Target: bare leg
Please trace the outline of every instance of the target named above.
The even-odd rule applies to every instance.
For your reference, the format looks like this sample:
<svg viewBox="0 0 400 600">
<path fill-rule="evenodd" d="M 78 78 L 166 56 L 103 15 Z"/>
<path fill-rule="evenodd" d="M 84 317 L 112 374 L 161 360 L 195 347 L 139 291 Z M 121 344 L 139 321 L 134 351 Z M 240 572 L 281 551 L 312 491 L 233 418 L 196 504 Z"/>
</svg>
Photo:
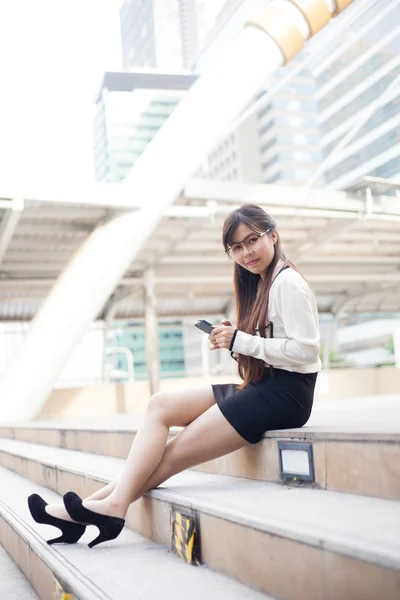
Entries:
<svg viewBox="0 0 400 600">
<path fill-rule="evenodd" d="M 50 504 L 46 506 L 46 511 L 53 516 L 69 521 L 74 522 L 67 512 L 63 503 L 59 504 Z M 91 495 L 86 498 L 86 500 L 100 500 L 105 498 L 111 494 L 117 483 L 118 479 L 115 479 L 105 486 Z"/>
<path fill-rule="evenodd" d="M 140 498 L 148 491 L 157 487 L 174 475 L 186 469 L 219 457 L 234 451 L 249 444 L 237 434 L 238 440 L 232 439 L 232 446 L 230 440 L 230 432 L 228 432 L 228 439 L 222 445 L 207 446 L 207 440 L 201 451 L 202 456 L 200 461 L 200 447 L 191 452 L 186 446 L 191 444 L 192 435 L 197 436 L 197 432 L 190 431 L 188 426 L 168 443 L 163 457 L 157 468 L 136 494 L 132 501 L 133 503 Z M 198 426 L 207 427 L 207 422 L 205 418 L 201 424 L 196 422 L 203 417 L 199 417 L 193 424 L 197 423 L 196 430 Z M 214 419 L 213 409 L 208 410 L 206 414 L 208 419 Z M 231 428 L 221 413 L 226 425 Z M 220 412 L 218 407 L 215 407 L 215 412 Z M 217 423 L 218 419 L 214 421 Z"/>
<path fill-rule="evenodd" d="M 85 500 L 100 500 L 106 498 L 114 489 L 118 480 L 118 478 L 117 478 L 113 480 L 108 484 L 102 488 L 85 498 Z"/>
<path fill-rule="evenodd" d="M 217 405 L 211 407 L 191 423 L 172 440 L 168 444 L 161 460 L 149 478 L 144 479 L 145 469 L 137 469 L 137 462 L 127 462 L 126 467 L 115 488 L 107 498 L 97 501 L 85 501 L 84 506 L 89 509 L 102 514 L 106 514 L 124 518 L 130 504 L 142 496 L 147 490 L 155 487 L 173 475 L 193 466 L 232 452 L 248 444 L 225 419 Z"/>
<path fill-rule="evenodd" d="M 139 478 L 142 483 L 148 479 L 158 465 L 164 454 L 170 425 L 186 426 L 216 402 L 211 389 L 208 387 L 202 390 L 189 390 L 155 394 L 150 400 L 145 419 L 134 440 L 126 462 L 123 474 L 116 480 L 112 482 L 85 500 L 84 506 L 91 509 L 90 503 L 99 501 L 115 491 L 114 487 L 120 487 L 119 493 L 124 490 L 124 479 L 134 477 Z M 63 504 L 50 504 L 45 508 L 49 514 L 62 519 L 72 521 Z M 93 495 L 98 500 L 92 500 Z"/>
</svg>

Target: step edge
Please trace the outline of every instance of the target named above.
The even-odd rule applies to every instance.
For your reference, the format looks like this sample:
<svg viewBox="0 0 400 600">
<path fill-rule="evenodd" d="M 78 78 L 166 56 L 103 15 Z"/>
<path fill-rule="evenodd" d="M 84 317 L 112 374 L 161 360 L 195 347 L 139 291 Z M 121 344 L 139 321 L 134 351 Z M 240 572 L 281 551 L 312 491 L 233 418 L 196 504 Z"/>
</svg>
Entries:
<svg viewBox="0 0 400 600">
<path fill-rule="evenodd" d="M 12 528 L 16 535 L 20 537 L 39 558 L 51 571 L 56 579 L 60 581 L 67 582 L 70 587 L 72 593 L 81 600 L 110 600 L 110 597 L 103 592 L 94 582 L 80 571 L 63 555 L 59 555 L 56 549 L 52 549 L 43 538 L 6 503 L 0 499 L 0 518 L 4 519 L 8 525 Z M 24 574 L 28 581 L 30 579 Z"/>
<path fill-rule="evenodd" d="M 4 453 L 36 463 L 46 467 L 57 469 L 62 468 L 63 471 L 76 475 L 93 478 L 106 483 L 109 483 L 109 477 L 100 473 L 88 470 L 79 469 L 79 467 L 69 467 L 64 464 L 56 464 L 43 459 L 33 458 L 25 454 L 20 454 L 17 450 L 11 451 L 13 450 L 4 449 L 0 447 L 0 453 Z M 32 444 L 29 442 L 21 442 L 18 440 L 14 440 L 19 443 L 26 444 Z M 114 459 L 114 457 L 104 456 L 108 459 Z M 84 454 L 92 454 L 90 453 L 84 452 Z M 122 460 L 124 459 L 119 459 L 115 458 L 115 460 Z M 63 448 L 61 450 L 69 450 Z M 31 445 L 37 445 L 36 443 Z M 98 456 L 97 454 L 92 456 Z"/>
<path fill-rule="evenodd" d="M 50 546 L 45 542 L 43 537 L 39 534 L 22 518 L 5 502 L 0 499 L 0 519 L 3 519 L 10 525 L 17 535 L 21 537 L 39 557 L 41 560 L 45 560 L 35 550 L 35 544 L 52 558 L 54 559 L 54 551 L 57 554 L 56 559 L 61 563 L 67 562 L 71 567 L 70 571 L 74 570 L 79 574 L 82 579 L 87 579 L 92 587 L 96 588 L 95 595 L 87 596 L 80 595 L 75 597 L 78 592 L 73 589 L 70 593 L 74 593 L 74 600 L 113 600 L 110 596 L 105 593 L 101 588 L 72 564 L 68 560 L 64 555 L 59 555 L 55 547 Z M 232 574 L 221 572 L 202 563 L 194 566 L 198 569 L 202 569 L 207 570 L 212 577 L 222 577 L 230 580 L 230 582 L 239 587 L 246 587 L 249 592 L 254 592 L 254 594 L 262 594 L 269 600 L 275 600 L 271 596 L 264 594 L 252 586 L 241 581 Z M 54 577 L 60 581 L 69 582 L 62 574 L 58 575 L 49 563 L 44 561 L 46 565 L 52 572 Z M 136 535 L 145 538 L 150 539 L 152 544 L 166 550 L 164 546 L 158 542 L 140 533 L 131 531 Z M 27 484 L 31 481 L 18 474 Z M 239 598 L 240 590 L 236 590 L 235 598 Z M 38 484 L 36 484 L 44 490 L 48 489 Z M 32 537 L 33 543 L 30 543 L 29 537 Z M 14 527 L 13 519 L 18 524 Z M 186 563 L 180 559 L 182 565 Z M 19 524 L 21 528 L 21 532 L 18 528 Z M 24 575 L 28 581 L 30 580 Z"/>
<path fill-rule="evenodd" d="M 285 439 L 291 439 L 308 441 L 357 442 L 380 443 L 400 443 L 400 433 L 394 432 L 354 432 L 348 431 L 342 432 L 325 430 L 323 431 L 303 431 L 300 429 L 284 429 L 270 431 L 261 438 L 261 443 L 266 440 Z M 93 428 L 65 427 L 50 428 L 44 427 L 43 428 L 22 426 L 18 427 L 2 426 L 0 429 L 0 439 L 2 436 L 1 429 L 36 431 L 52 433 L 61 431 L 63 436 L 67 432 L 72 433 L 119 434 L 136 434 L 140 429 L 134 427 L 127 429 L 100 428 L 98 429 Z M 173 437 L 179 433 L 183 428 L 170 427 L 169 437 Z M 15 439 L 13 438 L 5 437 L 4 439 Z"/>
<path fill-rule="evenodd" d="M 400 569 L 400 553 L 390 552 L 377 547 L 371 551 L 371 546 L 363 546 L 361 542 L 356 543 L 352 540 L 342 538 L 342 542 L 337 539 L 321 539 L 321 527 L 310 533 L 310 528 L 302 527 L 292 521 L 290 529 L 277 525 L 275 520 L 266 518 L 252 519 L 242 510 L 233 508 L 219 502 L 218 504 L 197 498 L 195 504 L 190 500 L 194 496 L 168 488 L 168 492 L 162 493 L 156 489 L 150 491 L 148 495 L 157 500 L 186 507 L 193 511 L 200 512 L 268 534 L 274 535 L 321 549 L 332 551 L 345 557 L 358 559 L 369 563 L 387 568 Z M 328 534 L 332 536 L 332 530 L 329 530 Z M 337 534 L 333 530 L 333 538 Z"/>
<path fill-rule="evenodd" d="M 400 568 L 400 554 L 391 552 L 365 549 L 361 545 L 349 540 L 340 542 L 321 537 L 321 527 L 311 532 L 309 527 L 305 528 L 291 521 L 291 529 L 276 524 L 276 517 L 270 518 L 260 517 L 252 519 L 241 509 L 225 505 L 220 501 L 205 499 L 169 487 L 161 489 L 155 488 L 144 495 L 169 504 L 174 504 L 226 520 L 230 522 L 260 531 L 316 547 L 326 549 L 335 548 L 336 553 L 352 558 L 359 558 L 358 552 L 362 553 L 366 562 L 379 565 L 387 568 L 390 562 L 390 568 Z M 106 484 L 112 480 L 109 476 L 93 473 L 75 468 L 68 468 L 63 465 L 50 464 L 23 455 L 24 458 L 40 464 L 64 471 L 74 475 L 88 477 Z M 383 502 L 395 502 L 390 500 L 375 498 L 374 500 Z M 329 530 L 329 534 L 335 538 L 335 531 Z M 333 493 L 328 490 L 322 490 L 326 493 Z M 231 517 L 226 519 L 227 513 Z M 13 455 L 21 457 L 18 453 Z"/>
</svg>

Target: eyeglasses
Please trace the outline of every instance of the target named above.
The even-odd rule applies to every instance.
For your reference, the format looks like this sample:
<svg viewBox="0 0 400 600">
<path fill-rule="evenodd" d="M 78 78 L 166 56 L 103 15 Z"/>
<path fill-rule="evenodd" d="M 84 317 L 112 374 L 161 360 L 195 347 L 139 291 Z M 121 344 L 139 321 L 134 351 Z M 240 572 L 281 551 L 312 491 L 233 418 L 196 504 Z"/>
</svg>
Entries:
<svg viewBox="0 0 400 600">
<path fill-rule="evenodd" d="M 259 242 L 260 238 L 271 230 L 271 228 L 261 233 L 254 233 L 250 234 L 241 242 L 237 242 L 232 245 L 227 247 L 226 251 L 229 256 L 234 259 L 239 258 L 242 254 L 244 249 L 243 246 L 244 246 L 249 250 L 255 248 Z"/>
</svg>

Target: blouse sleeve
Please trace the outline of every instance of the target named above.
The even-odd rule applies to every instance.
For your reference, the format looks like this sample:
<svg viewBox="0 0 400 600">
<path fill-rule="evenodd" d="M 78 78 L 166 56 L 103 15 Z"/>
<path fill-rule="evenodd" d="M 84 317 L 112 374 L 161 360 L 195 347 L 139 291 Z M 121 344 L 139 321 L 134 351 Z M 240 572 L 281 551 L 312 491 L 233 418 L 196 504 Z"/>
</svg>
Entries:
<svg viewBox="0 0 400 600">
<path fill-rule="evenodd" d="M 240 331 L 237 332 L 232 348 L 233 352 L 254 357 L 262 360 L 272 366 L 288 366 L 296 364 L 314 364 L 319 358 L 319 344 L 320 338 L 319 334 L 318 315 L 315 298 L 307 283 L 303 280 L 285 277 L 278 284 L 275 294 L 276 309 L 282 320 L 284 329 L 288 338 L 265 338 Z"/>
</svg>

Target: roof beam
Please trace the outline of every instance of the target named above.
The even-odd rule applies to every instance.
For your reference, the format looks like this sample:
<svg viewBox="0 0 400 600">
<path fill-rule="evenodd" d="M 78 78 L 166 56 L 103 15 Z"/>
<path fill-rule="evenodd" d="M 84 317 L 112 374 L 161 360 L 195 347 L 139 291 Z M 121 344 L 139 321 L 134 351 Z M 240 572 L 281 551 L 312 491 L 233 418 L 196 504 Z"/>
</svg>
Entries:
<svg viewBox="0 0 400 600">
<path fill-rule="evenodd" d="M 183 194 L 186 199 L 216 200 L 220 203 L 251 203 L 271 206 L 299 208 L 327 209 L 334 212 L 342 211 L 366 213 L 366 203 L 364 199 L 348 193 L 329 189 L 303 189 L 296 186 L 290 186 L 274 184 L 255 184 L 235 182 L 225 182 L 202 179 L 193 179 L 185 186 Z M 400 210 L 397 199 L 387 196 L 379 196 L 378 205 L 374 205 L 374 210 L 379 214 L 392 214 L 400 216 Z"/>
<path fill-rule="evenodd" d="M 303 261 L 307 262 L 307 258 L 311 252 L 312 253 L 324 247 L 341 234 L 350 230 L 355 224 L 359 222 L 359 218 L 343 222 L 339 221 L 334 224 L 330 223 L 324 228 L 313 235 L 307 241 L 296 248 L 293 254 L 293 261 Z"/>
<path fill-rule="evenodd" d="M 0 188 L 0 198 L 7 200 L 16 197 L 23 198 L 26 202 L 33 203 L 56 205 L 61 205 L 65 204 L 73 206 L 92 207 L 100 207 L 112 209 L 123 209 L 138 210 L 141 206 L 141 202 L 133 196 L 126 187 L 118 183 L 97 182 L 92 184 L 84 185 L 80 184 L 72 185 L 69 181 L 60 183 L 57 187 L 53 187 L 22 184 L 18 186 L 9 184 L 2 184 Z"/>
<path fill-rule="evenodd" d="M 338 282 L 338 283 L 353 282 L 400 282 L 400 272 L 384 273 L 364 273 L 360 274 L 354 273 L 345 274 L 341 272 L 340 273 L 322 274 L 315 274 L 307 275 L 307 280 L 313 283 Z M 233 275 L 194 275 L 196 276 L 185 275 L 161 276 L 156 274 L 156 285 L 187 285 L 192 284 L 196 285 L 209 286 L 221 284 L 233 284 Z M 136 285 L 139 281 L 143 283 L 143 278 L 130 278 L 128 277 L 121 280 L 121 285 Z"/>
<path fill-rule="evenodd" d="M 395 291 L 399 285 L 400 279 L 393 283 L 389 282 L 383 285 L 378 288 L 364 290 L 339 298 L 333 303 L 332 308 L 332 313 L 336 315 L 336 319 L 338 319 L 342 313 L 346 311 L 346 309 L 353 301 L 365 298 L 371 296 Z"/>
<path fill-rule="evenodd" d="M 47 222 L 30 221 L 26 218 L 23 219 L 18 228 L 18 235 L 22 236 L 27 235 L 33 236 L 35 234 L 39 236 L 46 236 L 46 234 L 54 239 L 56 239 L 58 235 L 65 235 L 82 238 L 92 232 L 96 224 L 92 224 L 83 222 L 54 222 L 45 223 Z"/>
<path fill-rule="evenodd" d="M 263 205 L 274 206 L 274 215 L 281 208 L 298 208 L 331 211 L 335 213 L 339 211 L 362 213 L 366 212 L 365 200 L 349 193 L 325 189 L 303 190 L 297 187 L 275 184 L 253 184 L 237 182 L 225 182 L 202 179 L 193 179 L 184 187 L 183 198 L 187 200 L 202 200 L 211 204 L 203 206 L 197 206 L 174 204 L 166 208 L 163 214 L 170 217 L 197 217 L 204 218 L 231 210 L 231 206 L 223 206 L 229 203 L 239 204 L 247 202 Z M 14 197 L 23 198 L 28 204 L 68 205 L 72 207 L 103 208 L 107 209 L 137 211 L 141 206 L 141 202 L 131 195 L 128 186 L 116 183 L 99 182 L 85 186 L 73 186 L 68 182 L 53 188 L 22 185 L 18 187 L 3 184 L 0 188 L 1 208 L 8 208 Z M 373 209 L 373 217 L 377 215 L 400 215 L 397 199 L 382 195 L 377 197 Z"/>
<path fill-rule="evenodd" d="M 307 256 L 301 261 L 303 265 L 314 264 L 336 264 L 340 265 L 345 264 L 391 264 L 400 265 L 400 258 L 393 256 L 355 256 L 329 256 L 325 257 L 319 256 Z M 161 264 L 167 264 L 216 265 L 227 265 L 229 258 L 222 256 L 200 256 L 196 255 L 192 256 L 176 255 L 163 257 L 160 261 Z M 290 254 L 290 260 L 296 261 L 299 259 Z"/>
<path fill-rule="evenodd" d="M 400 272 L 380 273 L 340 273 L 318 274 L 307 274 L 307 280 L 314 284 L 323 283 L 336 283 L 343 284 L 347 283 L 380 282 L 391 282 L 396 285 L 400 280 Z M 193 286 L 233 285 L 233 274 L 222 275 L 156 275 L 156 283 L 159 285 L 195 285 Z M 30 285 L 51 286 L 55 283 L 57 277 L 39 277 L 25 278 L 20 279 L 16 278 L 0 278 L 0 288 L 11 288 Z M 138 277 L 126 277 L 121 279 L 119 286 L 128 286 L 143 285 L 144 279 L 140 276 Z"/>
<path fill-rule="evenodd" d="M 26 262 L 35 263 L 50 263 L 60 261 L 66 261 L 70 259 L 74 253 L 75 248 L 65 249 L 59 249 L 57 247 L 47 252 L 45 249 L 21 249 L 9 248 L 7 254 L 7 260 L 11 263 L 15 262 L 28 263 Z"/>
<path fill-rule="evenodd" d="M 400 222 L 400 210 L 391 212 L 385 210 L 380 207 L 371 214 L 366 215 L 363 208 L 351 208 L 347 205 L 341 210 L 325 206 L 320 202 L 314 206 L 299 207 L 298 203 L 289 198 L 282 204 L 279 203 L 279 199 L 275 197 L 268 201 L 260 201 L 254 202 L 261 206 L 268 205 L 268 212 L 277 217 L 292 217 L 343 219 L 365 219 L 371 221 L 380 221 L 384 220 L 391 221 Z M 179 205 L 175 205 L 165 210 L 164 216 L 179 218 L 200 218 L 205 219 L 217 215 L 226 215 L 243 202 L 237 202 L 233 205 L 222 205 L 219 198 L 216 208 L 211 216 L 208 207 L 196 207 Z M 249 198 L 246 202 L 250 202 Z"/>
<path fill-rule="evenodd" d="M 8 278 L 0 277 L 0 288 L 9 288 L 27 286 L 51 286 L 55 283 L 56 279 L 55 277 L 43 277 L 21 278 Z"/>
</svg>

